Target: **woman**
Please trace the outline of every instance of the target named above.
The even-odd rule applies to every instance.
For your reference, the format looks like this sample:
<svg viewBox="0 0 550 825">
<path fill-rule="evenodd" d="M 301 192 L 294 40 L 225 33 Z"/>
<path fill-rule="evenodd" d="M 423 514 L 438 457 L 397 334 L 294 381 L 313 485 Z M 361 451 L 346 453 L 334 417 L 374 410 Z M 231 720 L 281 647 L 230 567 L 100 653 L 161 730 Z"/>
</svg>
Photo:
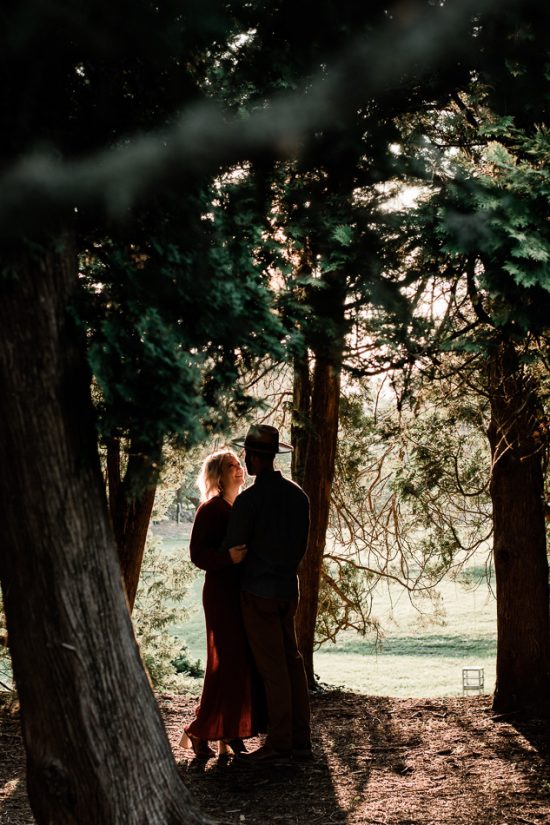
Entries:
<svg viewBox="0 0 550 825">
<path fill-rule="evenodd" d="M 256 672 L 246 638 L 241 616 L 239 575 L 238 565 L 247 552 L 244 546 L 231 548 L 228 552 L 220 549 L 226 530 L 232 505 L 243 484 L 244 471 L 234 451 L 223 449 L 209 455 L 204 461 L 197 481 L 202 501 L 196 513 L 190 540 L 190 555 L 193 563 L 206 572 L 203 590 L 203 604 L 205 615 L 207 639 L 207 663 L 202 693 L 195 720 L 185 728 L 180 745 L 192 748 L 196 756 L 208 759 L 215 754 L 208 745 L 208 740 L 219 740 L 219 753 L 224 753 L 228 744 L 235 753 L 245 751 L 243 739 L 257 734 L 261 726 L 262 688 Z"/>
</svg>

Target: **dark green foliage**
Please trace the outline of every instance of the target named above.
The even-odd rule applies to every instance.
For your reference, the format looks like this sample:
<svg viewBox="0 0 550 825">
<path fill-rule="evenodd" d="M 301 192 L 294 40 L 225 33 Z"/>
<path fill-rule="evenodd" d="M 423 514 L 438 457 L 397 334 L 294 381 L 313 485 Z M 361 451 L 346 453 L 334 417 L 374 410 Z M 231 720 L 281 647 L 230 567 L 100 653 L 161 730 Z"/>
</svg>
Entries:
<svg viewBox="0 0 550 825">
<path fill-rule="evenodd" d="M 200 660 L 192 661 L 190 660 L 188 650 L 184 645 L 176 658 L 171 661 L 177 673 L 185 674 L 193 678 L 202 678 L 204 675 L 204 669 L 201 664 Z"/>
<path fill-rule="evenodd" d="M 462 339 L 470 346 L 476 341 L 484 346 L 502 336 L 517 336 L 519 341 L 529 333 L 539 336 L 547 328 L 550 315 L 550 230 L 547 217 L 550 206 L 549 139 L 546 120 L 550 98 L 550 46 L 546 37 L 550 20 L 547 4 L 531 2 L 486 19 L 480 35 L 486 40 L 486 51 L 480 58 L 482 73 L 472 81 L 462 99 L 462 110 L 470 124 L 470 143 L 477 142 L 475 150 L 459 155 L 455 164 L 447 158 L 428 208 L 420 211 L 419 235 L 423 249 L 423 263 L 444 267 L 446 278 L 467 276 L 468 291 L 477 320 L 477 331 L 470 329 L 464 339 L 454 338 L 453 347 Z M 498 38 L 502 45 L 502 60 L 495 60 L 494 46 Z"/>
<path fill-rule="evenodd" d="M 141 449 L 157 449 L 165 436 L 173 436 L 187 446 L 227 426 L 232 415 L 241 415 L 251 404 L 240 389 L 239 378 L 252 363 L 268 354 L 280 358 L 285 333 L 275 312 L 275 303 L 253 254 L 261 221 L 236 186 L 221 196 L 219 182 L 197 179 L 191 172 L 179 188 L 159 189 L 146 201 L 129 208 L 114 189 L 110 194 L 113 219 L 95 213 L 91 207 L 57 213 L 56 227 L 73 236 L 80 255 L 83 290 L 71 307 L 87 334 L 89 361 L 99 389 L 100 428 L 103 436 L 129 436 L 140 441 Z M 144 132 L 169 126 L 186 106 L 205 99 L 204 60 L 229 40 L 238 24 L 227 4 L 212 0 L 200 4 L 169 1 L 157 7 L 145 0 L 113 6 L 100 0 L 89 0 L 74 11 L 66 4 L 27 2 L 5 4 L 0 31 L 0 73 L 11 80 L 0 88 L 2 110 L 10 113 L 10 127 L 0 136 L 0 159 L 5 168 L 31 153 L 68 160 L 95 150 L 132 146 Z M 38 232 L 50 235 L 55 228 L 44 221 Z"/>
<path fill-rule="evenodd" d="M 521 134 L 509 127 L 503 140 L 514 142 L 514 151 L 496 142 L 486 154 L 486 162 L 491 168 L 491 174 L 458 179 L 448 184 L 440 202 L 438 234 L 442 241 L 442 251 L 448 253 L 456 260 L 477 259 L 482 266 L 476 270 L 478 287 L 486 297 L 483 306 L 486 321 L 498 329 L 504 329 L 522 336 L 531 330 L 537 336 L 547 327 L 550 310 L 550 232 L 546 215 L 550 207 L 550 181 L 548 166 L 550 144 L 547 129 L 537 129 L 532 137 Z"/>
<path fill-rule="evenodd" d="M 11 82 L 2 84 L 2 110 L 10 113 L 10 129 L 3 130 L 1 144 L 4 159 L 34 149 L 49 149 L 64 156 L 72 156 L 114 143 L 124 135 L 166 123 L 185 104 L 201 94 L 197 84 L 187 67 L 215 40 L 226 36 L 228 21 L 223 3 L 211 0 L 199 3 L 170 0 L 156 6 L 146 1 L 109 3 L 104 0 L 89 0 L 74 8 L 62 3 L 45 4 L 34 0 L 8 1 L 3 4 L 0 48 L 2 76 L 8 75 Z"/>
<path fill-rule="evenodd" d="M 544 0 L 522 0 L 522 3 L 498 4 L 494 13 L 486 17 L 481 33 L 484 48 L 479 51 L 478 63 L 479 79 L 486 90 L 488 106 L 492 112 L 503 117 L 512 117 L 517 128 L 531 130 L 534 123 L 543 123 L 548 111 L 549 98 L 548 77 L 550 8 Z"/>
<path fill-rule="evenodd" d="M 216 214 L 219 208 L 211 206 L 215 218 L 207 217 L 208 199 L 204 196 L 202 220 L 199 200 L 194 198 L 195 215 L 191 215 L 186 230 L 173 226 L 157 228 L 157 234 L 135 236 L 135 242 L 107 239 L 90 250 L 82 262 L 88 296 L 83 305 L 83 314 L 90 332 L 89 345 L 90 361 L 102 392 L 102 431 L 106 435 L 137 433 L 153 445 L 168 434 L 188 446 L 204 438 L 207 433 L 227 428 L 232 415 L 244 413 L 250 403 L 240 390 L 239 375 L 267 352 L 280 356 L 284 331 L 274 311 L 273 301 L 259 269 L 243 253 L 248 238 L 225 234 Z"/>
</svg>

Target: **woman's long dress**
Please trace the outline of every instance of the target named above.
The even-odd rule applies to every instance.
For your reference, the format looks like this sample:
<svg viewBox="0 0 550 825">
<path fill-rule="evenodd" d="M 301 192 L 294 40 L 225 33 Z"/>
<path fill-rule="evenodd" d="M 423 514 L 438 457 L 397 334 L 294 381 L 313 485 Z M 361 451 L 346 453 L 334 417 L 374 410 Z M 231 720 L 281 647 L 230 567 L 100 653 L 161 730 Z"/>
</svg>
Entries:
<svg viewBox="0 0 550 825">
<path fill-rule="evenodd" d="M 241 614 L 239 575 L 238 565 L 233 564 L 228 552 L 219 549 L 225 535 L 232 506 L 220 496 L 215 496 L 199 506 L 194 521 L 190 543 L 191 560 L 199 568 L 206 571 L 203 592 L 203 604 L 206 624 L 207 644 L 207 661 L 202 693 L 195 720 L 186 728 L 187 732 L 206 740 L 213 740 L 250 737 L 265 729 L 265 701 L 260 680 L 255 668 L 246 637 Z"/>
</svg>

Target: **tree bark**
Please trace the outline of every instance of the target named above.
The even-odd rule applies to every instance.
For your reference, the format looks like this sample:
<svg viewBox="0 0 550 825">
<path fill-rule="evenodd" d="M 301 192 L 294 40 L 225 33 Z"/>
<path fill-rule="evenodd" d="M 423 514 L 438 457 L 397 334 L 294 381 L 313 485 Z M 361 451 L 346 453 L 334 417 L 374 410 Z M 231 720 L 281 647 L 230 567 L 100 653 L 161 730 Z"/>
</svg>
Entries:
<svg viewBox="0 0 550 825">
<path fill-rule="evenodd" d="M 294 363 L 293 392 L 291 439 L 293 448 L 291 473 L 294 481 L 303 488 L 305 472 L 305 468 L 310 432 L 311 382 L 309 360 L 307 353 L 300 357 L 296 357 Z"/>
<path fill-rule="evenodd" d="M 303 488 L 310 499 L 310 528 L 307 549 L 299 570 L 300 600 L 296 618 L 297 637 L 304 660 L 309 685 L 313 688 L 315 684 L 313 657 L 315 642 L 315 631 L 318 608 L 320 579 L 329 518 L 332 485 L 336 456 L 339 413 L 340 387 L 340 371 L 324 358 L 317 357 L 314 370 L 311 413 L 310 437 L 305 466 Z"/>
<path fill-rule="evenodd" d="M 489 433 L 492 457 L 491 493 L 494 525 L 494 557 L 497 597 L 497 647 L 496 686 L 493 703 L 494 710 L 502 713 L 523 712 L 531 714 L 547 714 L 549 706 L 550 660 L 548 565 L 545 528 L 543 453 L 541 441 L 534 434 L 537 430 L 537 402 L 536 387 L 524 374 L 512 344 L 504 341 L 491 357 L 488 368 L 491 409 Z"/>
<path fill-rule="evenodd" d="M 123 480 L 121 477 L 121 459 L 119 439 L 110 439 L 107 444 L 107 457 L 109 505 L 118 552 L 120 565 L 130 613 L 133 609 L 139 581 L 147 535 L 155 498 L 161 453 L 161 446 L 146 449 L 140 445 L 138 438 L 133 440 L 129 451 L 129 455 Z"/>
<path fill-rule="evenodd" d="M 35 256 L 21 249 L 0 275 L 0 399 L 0 575 L 27 760 L 27 781 L 30 804 L 38 825 L 174 825 L 203 822 L 178 774 L 153 695 L 141 662 L 124 596 L 100 470 L 84 343 L 66 311 L 78 282 L 75 255 L 68 245 Z"/>
<path fill-rule="evenodd" d="M 304 431 L 308 437 L 303 473 L 303 488 L 310 499 L 310 529 L 307 549 L 299 569 L 300 601 L 296 619 L 297 636 L 310 687 L 316 687 L 313 658 L 315 642 L 315 631 L 319 599 L 320 579 L 330 512 L 332 484 L 335 469 L 339 418 L 341 368 L 345 335 L 344 307 L 345 291 L 345 279 L 337 271 L 325 275 L 323 287 L 312 302 L 316 316 L 318 327 L 310 342 L 315 361 L 312 378 L 309 420 Z M 297 374 L 303 385 L 304 378 Z"/>
</svg>

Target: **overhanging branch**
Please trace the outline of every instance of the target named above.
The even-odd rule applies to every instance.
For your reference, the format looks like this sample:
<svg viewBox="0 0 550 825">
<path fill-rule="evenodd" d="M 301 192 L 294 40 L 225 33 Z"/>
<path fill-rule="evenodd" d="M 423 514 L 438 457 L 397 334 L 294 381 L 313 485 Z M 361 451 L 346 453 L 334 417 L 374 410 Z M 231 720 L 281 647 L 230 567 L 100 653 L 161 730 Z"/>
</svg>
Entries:
<svg viewBox="0 0 550 825">
<path fill-rule="evenodd" d="M 227 116 L 214 104 L 204 103 L 187 109 L 173 128 L 139 137 L 130 136 L 115 148 L 109 148 L 82 159 L 60 162 L 46 154 L 38 154 L 22 159 L 0 178 L 0 233 L 24 232 L 51 218 L 67 218 L 77 209 L 92 207 L 112 217 L 122 217 L 132 205 L 147 194 L 167 186 L 183 185 L 186 179 L 218 174 L 219 168 L 268 151 L 279 157 L 295 157 L 315 131 L 341 125 L 372 97 L 382 99 L 400 85 L 408 73 L 430 73 L 447 65 L 459 55 L 464 58 L 467 42 L 473 47 L 475 41 L 469 34 L 470 21 L 497 7 L 497 0 L 449 0 L 442 6 L 430 6 L 421 13 L 419 4 L 407 4 L 404 14 L 397 5 L 384 29 L 353 43 L 339 61 L 298 92 L 272 98 L 265 107 L 252 112 L 246 120 Z"/>
</svg>

